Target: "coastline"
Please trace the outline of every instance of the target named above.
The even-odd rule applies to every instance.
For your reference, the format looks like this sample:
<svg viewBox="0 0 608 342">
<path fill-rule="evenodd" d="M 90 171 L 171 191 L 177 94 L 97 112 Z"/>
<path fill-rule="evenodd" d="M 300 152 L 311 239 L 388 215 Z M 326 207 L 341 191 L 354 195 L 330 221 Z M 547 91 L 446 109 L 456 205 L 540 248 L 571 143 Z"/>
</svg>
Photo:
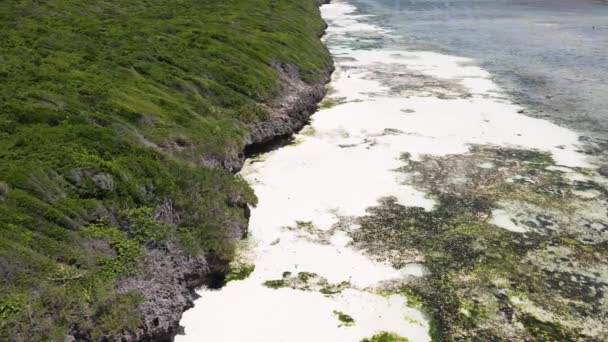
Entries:
<svg viewBox="0 0 608 342">
<path fill-rule="evenodd" d="M 414 342 L 482 337 L 488 340 L 581 339 L 607 335 L 608 253 L 608 141 L 545 118 L 535 103 L 520 99 L 499 82 L 504 79 L 476 57 L 415 47 L 407 41 L 410 30 L 396 31 L 379 13 L 359 8 L 356 0 L 305 0 L 164 3 L 158 0 L 106 3 L 101 8 L 82 1 L 51 0 L 26 11 L 18 1 L 0 5 L 8 23 L 0 46 L 7 56 L 0 75 L 5 81 L 0 94 L 6 101 L 0 120 L 0 340 L 100 341 L 107 342 L 292 341 L 367 341 L 400 336 Z M 55 16 L 59 4 L 65 16 Z"/>
<path fill-rule="evenodd" d="M 129 342 L 172 341 L 181 330 L 180 321 L 184 312 L 193 307 L 193 301 L 199 297 L 195 291 L 203 286 L 214 288 L 223 287 L 229 267 L 230 260 L 209 256 L 188 257 L 177 249 L 168 246 L 164 251 L 154 250 L 147 251 L 146 265 L 152 273 L 162 275 L 151 281 L 138 275 L 122 280 L 117 287 L 120 292 L 138 290 L 144 294 L 145 300 L 141 305 L 144 316 L 144 326 L 133 332 L 127 331 L 111 337 L 111 341 Z M 243 149 L 236 154 L 219 159 L 209 159 L 204 162 L 205 166 L 222 168 L 236 175 L 240 171 L 249 155 L 271 148 L 298 132 L 308 123 L 310 116 L 314 114 L 326 93 L 325 85 L 329 82 L 334 68 L 331 58 L 326 69 L 321 71 L 319 79 L 309 84 L 300 78 L 296 66 L 276 60 L 271 65 L 279 72 L 282 83 L 282 90 L 266 105 L 272 116 L 267 120 L 249 125 L 247 138 Z M 231 227 L 233 241 L 237 241 L 247 236 L 247 225 Z M 233 205 L 242 209 L 249 220 L 249 209 L 246 203 L 237 199 Z M 318 7 L 331 1 L 330 0 L 317 1 Z M 325 33 L 325 29 L 317 34 L 320 41 Z M 78 334 L 73 340 L 78 340 Z M 71 341 L 69 337 L 65 341 Z"/>
</svg>

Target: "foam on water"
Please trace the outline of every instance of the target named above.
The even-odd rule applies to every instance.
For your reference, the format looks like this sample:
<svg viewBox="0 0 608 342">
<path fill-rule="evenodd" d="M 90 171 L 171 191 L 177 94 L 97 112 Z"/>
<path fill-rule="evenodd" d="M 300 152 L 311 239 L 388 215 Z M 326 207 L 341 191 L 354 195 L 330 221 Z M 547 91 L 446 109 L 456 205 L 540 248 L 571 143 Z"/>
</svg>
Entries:
<svg viewBox="0 0 608 342">
<path fill-rule="evenodd" d="M 400 270 L 371 259 L 361 252 L 350 247 L 348 234 L 331 230 L 342 216 L 361 216 L 383 196 L 395 196 L 401 204 L 431 209 L 435 203 L 407 184 L 407 177 L 395 170 L 403 164 L 400 155 L 406 151 L 415 159 L 425 154 L 442 155 L 467 152 L 472 144 L 485 144 L 523 147 L 551 152 L 558 164 L 568 167 L 588 166 L 583 156 L 577 152 L 578 137 L 575 133 L 542 120 L 531 118 L 518 113 L 522 108 L 504 101 L 504 95 L 488 73 L 464 58 L 423 51 L 410 51 L 398 48 L 362 47 L 361 42 L 395 38 L 385 29 L 374 25 L 368 16 L 357 15 L 353 6 L 343 1 L 322 6 L 322 13 L 329 25 L 325 39 L 336 61 L 336 69 L 331 83 L 332 97 L 339 98 L 340 104 L 316 113 L 309 127 L 296 137 L 296 143 L 269 153 L 260 161 L 246 164 L 241 174 L 253 186 L 260 204 L 252 210 L 250 225 L 251 257 L 257 268 L 246 280 L 231 282 L 218 291 L 202 290 L 194 308 L 185 313 L 182 322 L 186 334 L 177 337 L 176 341 L 357 341 L 381 331 L 391 331 L 414 341 L 429 341 L 428 322 L 419 310 L 408 307 L 405 299 L 399 295 L 381 296 L 373 290 L 385 281 L 425 275 L 427 271 L 421 264 L 411 264 Z M 283 272 L 313 272 L 333 283 L 349 282 L 351 286 L 338 294 L 327 296 L 317 292 L 287 288 L 273 289 L 263 286 L 266 280 L 281 279 Z M 431 96 L 422 89 L 419 94 L 410 91 L 406 97 L 390 89 L 401 78 L 427 80 L 446 89 L 465 89 L 464 96 Z M 353 326 L 341 326 L 335 315 L 336 310 L 352 316 L 356 322 Z M 297 226 L 298 220 L 314 228 L 314 232 L 302 232 Z M 327 232 L 332 236 L 322 242 L 314 237 L 321 232 Z M 392 72 L 389 78 L 378 77 L 388 66 Z M 502 215 L 495 220 L 497 224 L 511 222 Z"/>
</svg>

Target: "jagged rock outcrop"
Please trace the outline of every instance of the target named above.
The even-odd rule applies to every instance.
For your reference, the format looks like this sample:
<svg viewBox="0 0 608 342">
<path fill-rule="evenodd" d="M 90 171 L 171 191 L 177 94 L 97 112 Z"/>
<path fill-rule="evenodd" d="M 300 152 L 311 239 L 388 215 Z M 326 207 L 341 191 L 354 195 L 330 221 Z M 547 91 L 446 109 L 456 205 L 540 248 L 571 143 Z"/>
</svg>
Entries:
<svg viewBox="0 0 608 342">
<path fill-rule="evenodd" d="M 212 274 L 210 264 L 204 256 L 192 257 L 185 255 L 174 246 L 170 245 L 160 249 L 146 249 L 142 272 L 135 276 L 126 278 L 118 284 L 119 291 L 136 291 L 142 294 L 144 300 L 140 306 L 141 311 L 144 321 L 142 328 L 132 332 L 126 332 L 122 335 L 115 336 L 113 341 L 171 341 L 174 335 L 178 332 L 179 324 L 183 311 L 191 307 L 196 295 L 193 289 L 201 284 L 209 281 L 209 275 Z"/>
<path fill-rule="evenodd" d="M 299 130 L 308 123 L 310 116 L 317 110 L 318 104 L 323 98 L 325 94 L 325 84 L 329 82 L 331 73 L 333 69 L 333 64 L 328 66 L 321 74 L 318 80 L 313 83 L 307 83 L 302 80 L 297 67 L 290 64 L 276 60 L 271 64 L 279 73 L 282 84 L 282 88 L 273 100 L 264 105 L 271 116 L 268 120 L 251 124 L 248 128 L 248 133 L 243 150 L 226 157 L 207 157 L 202 164 L 209 167 L 222 167 L 234 173 L 238 172 L 242 167 L 246 157 L 251 154 L 263 151 L 270 145 L 274 146 L 276 141 L 283 140 Z"/>
<path fill-rule="evenodd" d="M 283 84 L 283 88 L 276 98 L 267 104 L 271 117 L 268 121 L 260 122 L 251 125 L 247 142 L 247 149 L 266 144 L 275 139 L 288 136 L 299 130 L 307 123 L 310 116 L 316 111 L 318 102 L 322 99 L 325 93 L 324 89 L 324 85 L 329 79 L 331 68 L 321 76 L 318 82 L 311 84 L 304 82 L 299 76 L 298 69 L 292 65 L 278 61 L 274 61 L 273 66 L 279 73 Z"/>
</svg>

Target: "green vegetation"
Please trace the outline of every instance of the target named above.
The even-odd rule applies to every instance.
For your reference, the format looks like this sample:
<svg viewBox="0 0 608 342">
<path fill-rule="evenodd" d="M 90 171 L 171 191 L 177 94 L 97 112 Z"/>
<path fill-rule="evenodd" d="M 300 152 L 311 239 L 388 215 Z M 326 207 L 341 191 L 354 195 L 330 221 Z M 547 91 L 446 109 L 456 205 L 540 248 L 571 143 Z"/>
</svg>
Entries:
<svg viewBox="0 0 608 342">
<path fill-rule="evenodd" d="M 268 118 L 266 103 L 281 89 L 279 75 L 273 64 L 277 62 L 296 64 L 304 81 L 314 81 L 328 65 L 329 55 L 317 37 L 323 28 L 315 1 L 288 0 L 166 1 L 155 0 L 107 1 L 62 0 L 32 1 L 7 0 L 0 3 L 0 207 L 0 340 L 21 341 L 61 340 L 68 332 L 77 330 L 93 339 L 141 325 L 137 304 L 143 299 L 136 293 L 118 293 L 114 286 L 120 278 L 139 271 L 138 263 L 146 256 L 146 250 L 170 243 L 191 254 L 211 253 L 226 259 L 231 259 L 230 227 L 245 226 L 246 220 L 242 205 L 256 203 L 252 191 L 243 180 L 220 168 L 205 167 L 210 161 L 234 158 L 242 150 L 249 123 Z"/>
<path fill-rule="evenodd" d="M 339 327 L 343 327 L 343 326 L 347 327 L 355 325 L 355 321 L 351 316 L 340 311 L 334 310 L 333 312 L 341 323 L 340 323 Z"/>
<path fill-rule="evenodd" d="M 268 280 L 263 283 L 263 285 L 269 288 L 276 289 L 288 287 L 288 284 L 282 279 L 277 279 L 275 280 Z"/>
<path fill-rule="evenodd" d="M 340 293 L 351 285 L 349 281 L 343 281 L 339 283 L 330 283 L 324 278 L 315 273 L 305 272 L 300 272 L 296 275 L 292 275 L 292 273 L 288 271 L 282 273 L 282 279 L 269 280 L 264 282 L 263 285 L 272 289 L 287 288 L 295 289 L 303 291 L 316 291 L 328 296 Z"/>
<path fill-rule="evenodd" d="M 227 275 L 225 280 L 226 282 L 246 279 L 255 269 L 255 265 L 251 264 L 239 264 L 234 267 L 231 267 L 231 268 Z"/>
<path fill-rule="evenodd" d="M 339 98 L 331 97 L 327 96 L 319 105 L 319 109 L 329 109 L 341 104 L 345 103 L 345 101 L 343 98 Z"/>
<path fill-rule="evenodd" d="M 283 229 L 289 230 L 295 232 L 300 238 L 307 239 L 316 243 L 323 244 L 329 244 L 329 239 L 334 232 L 334 229 L 324 230 L 320 229 L 315 226 L 311 221 L 296 221 L 296 226 L 284 226 Z"/>
<path fill-rule="evenodd" d="M 400 336 L 396 334 L 388 332 L 382 332 L 375 335 L 370 338 L 367 338 L 360 341 L 362 342 L 408 342 L 408 339 Z"/>
<path fill-rule="evenodd" d="M 413 184 L 431 195 L 438 202 L 433 210 L 427 212 L 422 208 L 401 206 L 394 198 L 383 199 L 378 207 L 369 208 L 367 215 L 357 220 L 361 227 L 351 233 L 354 245 L 392 263 L 397 267 L 422 259 L 431 275 L 409 281 L 394 290 L 405 295 L 410 303 L 426 312 L 431 320 L 430 333 L 435 341 L 509 341 L 518 340 L 551 341 L 600 341 L 606 333 L 605 325 L 608 315 L 605 304 L 608 284 L 602 274 L 608 264 L 607 234 L 605 228 L 600 234 L 589 227 L 607 227 L 607 216 L 589 215 L 595 210 L 585 198 L 577 198 L 574 191 L 593 184 L 568 181 L 562 174 L 546 168 L 555 164 L 543 153 L 512 149 L 476 148 L 470 154 L 441 157 L 425 157 L 419 162 L 411 161 L 406 154 L 402 159 L 408 164 L 402 170 L 414 173 Z M 489 220 L 495 208 L 500 208 L 503 202 L 511 203 L 510 210 L 518 211 L 517 222 L 528 229 L 526 233 L 513 232 L 496 226 Z M 605 191 L 596 199 L 598 207 L 605 208 L 608 198 Z M 495 164 L 493 168 L 477 167 L 488 160 Z M 594 182 L 594 189 L 603 190 Z"/>
</svg>

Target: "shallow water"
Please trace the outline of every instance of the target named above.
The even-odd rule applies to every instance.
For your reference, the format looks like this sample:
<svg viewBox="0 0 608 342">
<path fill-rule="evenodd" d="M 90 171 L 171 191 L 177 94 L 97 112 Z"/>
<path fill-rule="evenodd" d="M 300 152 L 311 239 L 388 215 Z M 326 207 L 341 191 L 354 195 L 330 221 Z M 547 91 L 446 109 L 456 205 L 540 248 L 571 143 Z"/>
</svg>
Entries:
<svg viewBox="0 0 608 342">
<path fill-rule="evenodd" d="M 596 1 L 556 0 L 494 0 L 490 1 L 474 0 L 355 0 L 362 12 L 376 15 L 376 19 L 392 29 L 411 46 L 473 58 L 484 68 L 494 74 L 494 80 L 511 93 L 516 100 L 531 105 L 530 114 L 545 115 L 552 121 L 583 130 L 592 130 L 604 137 L 608 137 L 608 3 Z"/>
<path fill-rule="evenodd" d="M 586 156 L 578 153 L 579 137 L 576 133 L 546 121 L 520 114 L 525 107 L 515 104 L 488 72 L 476 65 L 474 60 L 427 50 L 417 50 L 400 39 L 399 33 L 379 24 L 380 18 L 361 14 L 349 2 L 337 1 L 322 7 L 322 13 L 329 26 L 325 40 L 336 61 L 336 67 L 324 108 L 314 115 L 310 125 L 295 137 L 294 143 L 249 161 L 240 173 L 254 188 L 260 204 L 252 210 L 249 239 L 241 251 L 241 258 L 256 266 L 249 278 L 229 282 L 222 290 L 202 290 L 194 308 L 185 313 L 182 322 L 186 332 L 175 341 L 359 341 L 381 331 L 391 331 L 414 341 L 429 341 L 428 322 L 419 309 L 408 307 L 406 297 L 382 292 L 394 283 L 425 275 L 427 271 L 423 265 L 413 262 L 399 270 L 350 246 L 349 232 L 358 228 L 347 219 L 361 216 L 382 197 L 393 196 L 403 205 L 433 208 L 435 202 L 408 184 L 407 174 L 395 170 L 403 165 L 402 154 L 407 152 L 413 161 L 424 155 L 439 156 L 466 152 L 475 144 L 529 148 L 550 152 L 558 164 L 567 167 L 590 167 Z M 351 316 L 356 323 L 346 325 L 338 319 L 337 311 Z M 284 284 L 275 288 L 263 285 L 268 281 Z M 329 286 L 340 291 L 323 291 Z"/>
</svg>

